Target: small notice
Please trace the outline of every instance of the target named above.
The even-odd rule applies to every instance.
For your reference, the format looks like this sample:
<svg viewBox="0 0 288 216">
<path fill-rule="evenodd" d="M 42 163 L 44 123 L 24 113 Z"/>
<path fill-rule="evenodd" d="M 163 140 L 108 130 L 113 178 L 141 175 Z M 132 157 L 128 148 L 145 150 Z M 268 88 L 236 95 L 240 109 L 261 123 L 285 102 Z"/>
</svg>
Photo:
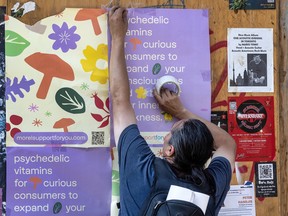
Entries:
<svg viewBox="0 0 288 216">
<path fill-rule="evenodd" d="M 211 122 L 215 124 L 219 127 L 226 131 L 228 131 L 227 116 L 227 111 L 212 111 L 211 114 Z"/>
<path fill-rule="evenodd" d="M 274 75 L 273 62 L 273 28 L 230 28 L 228 31 L 228 89 L 229 92 L 274 92 L 274 81 L 273 77 Z"/>
<path fill-rule="evenodd" d="M 223 205 L 218 215 L 221 216 L 225 216 L 236 215 L 243 216 L 245 215 L 254 216 L 256 215 L 255 210 L 255 201 L 254 188 L 253 184 L 249 184 L 251 185 L 231 185 L 226 197 Z"/>
<path fill-rule="evenodd" d="M 276 166 L 276 162 L 272 161 L 274 162 L 259 162 L 255 163 L 255 176 L 256 182 L 255 180 L 256 186 L 256 197 L 277 197 L 277 181 Z"/>
<path fill-rule="evenodd" d="M 246 2 L 243 8 L 240 9 L 244 9 L 247 10 L 260 9 L 275 9 L 276 5 L 276 1 L 274 0 L 247 0 L 244 2 Z M 233 5 L 234 5 L 236 1 L 239 2 L 239 0 L 229 0 L 229 9 L 234 9 Z"/>
</svg>

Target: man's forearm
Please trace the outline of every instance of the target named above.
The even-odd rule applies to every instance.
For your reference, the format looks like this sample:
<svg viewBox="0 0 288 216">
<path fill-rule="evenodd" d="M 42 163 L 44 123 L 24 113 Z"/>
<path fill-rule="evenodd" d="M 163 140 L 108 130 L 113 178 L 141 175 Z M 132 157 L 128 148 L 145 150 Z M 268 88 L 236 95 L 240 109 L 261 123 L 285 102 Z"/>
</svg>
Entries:
<svg viewBox="0 0 288 216">
<path fill-rule="evenodd" d="M 126 69 L 126 64 L 124 52 L 124 41 L 120 41 L 123 39 L 112 39 L 111 43 L 112 43 L 111 55 L 110 62 L 110 88 L 112 100 L 112 104 L 117 106 L 117 104 L 129 101 L 130 103 L 130 92 L 128 76 Z"/>
<path fill-rule="evenodd" d="M 125 128 L 130 125 L 136 123 L 136 119 L 135 114 L 130 102 L 130 89 L 128 76 L 126 66 L 125 53 L 124 46 L 125 38 L 128 27 L 128 22 L 127 15 L 128 11 L 124 8 L 119 7 L 115 6 L 109 12 L 109 24 L 111 36 L 112 37 L 111 44 L 110 64 L 109 71 L 110 93 L 112 101 L 113 123 L 114 137 L 117 146 L 120 135 Z"/>
<path fill-rule="evenodd" d="M 187 119 L 191 118 L 193 119 L 197 119 L 203 122 L 208 127 L 212 134 L 213 135 L 215 148 L 216 149 L 220 146 L 226 143 L 230 143 L 234 144 L 234 140 L 227 132 L 220 128 L 216 125 L 205 119 L 199 116 L 194 114 L 188 110 L 186 109 L 184 109 L 176 115 L 177 118 L 182 119 Z"/>
</svg>

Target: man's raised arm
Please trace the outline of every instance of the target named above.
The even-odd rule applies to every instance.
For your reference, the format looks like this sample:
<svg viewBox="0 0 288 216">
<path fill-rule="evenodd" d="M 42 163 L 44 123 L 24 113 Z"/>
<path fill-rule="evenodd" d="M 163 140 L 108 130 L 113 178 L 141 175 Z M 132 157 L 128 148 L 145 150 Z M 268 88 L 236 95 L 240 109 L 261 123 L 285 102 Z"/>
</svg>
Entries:
<svg viewBox="0 0 288 216">
<path fill-rule="evenodd" d="M 122 131 L 131 124 L 137 123 L 136 122 L 135 114 L 130 102 L 130 89 L 127 71 L 126 66 L 126 62 L 124 52 L 124 42 L 126 33 L 128 28 L 127 11 L 126 9 L 118 7 L 113 7 L 109 12 L 109 27 L 112 39 L 111 42 L 111 52 L 109 70 L 110 93 L 112 102 L 114 134 L 116 145 L 118 144 L 119 137 Z"/>
</svg>

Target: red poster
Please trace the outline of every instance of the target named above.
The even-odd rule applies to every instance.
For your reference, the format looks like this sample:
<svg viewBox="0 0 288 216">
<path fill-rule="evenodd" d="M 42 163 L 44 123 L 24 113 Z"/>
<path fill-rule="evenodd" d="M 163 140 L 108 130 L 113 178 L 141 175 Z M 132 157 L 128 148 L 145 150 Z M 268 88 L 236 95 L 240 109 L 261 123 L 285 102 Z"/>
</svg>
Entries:
<svg viewBox="0 0 288 216">
<path fill-rule="evenodd" d="M 237 148 L 236 161 L 272 161 L 275 156 L 275 142 L 274 119 L 274 103 L 273 96 L 261 96 L 257 97 L 229 97 L 229 103 L 228 122 L 229 120 L 228 128 L 228 132 L 232 135 L 235 140 L 237 144 Z"/>
</svg>

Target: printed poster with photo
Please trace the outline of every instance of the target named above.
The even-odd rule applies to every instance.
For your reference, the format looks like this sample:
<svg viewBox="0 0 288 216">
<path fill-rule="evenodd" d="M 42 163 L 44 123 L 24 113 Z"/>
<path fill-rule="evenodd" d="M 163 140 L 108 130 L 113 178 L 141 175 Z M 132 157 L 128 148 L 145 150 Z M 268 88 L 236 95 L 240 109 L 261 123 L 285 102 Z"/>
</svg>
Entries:
<svg viewBox="0 0 288 216">
<path fill-rule="evenodd" d="M 237 146 L 236 161 L 272 161 L 275 156 L 275 139 L 274 116 L 274 100 L 273 96 L 261 96 L 257 97 L 229 97 L 228 100 L 229 105 L 228 116 L 228 131 L 231 136 L 235 139 Z"/>
<path fill-rule="evenodd" d="M 273 28 L 228 28 L 228 49 L 227 47 L 228 54 L 228 92 L 273 92 L 274 90 L 273 44 Z"/>
</svg>

